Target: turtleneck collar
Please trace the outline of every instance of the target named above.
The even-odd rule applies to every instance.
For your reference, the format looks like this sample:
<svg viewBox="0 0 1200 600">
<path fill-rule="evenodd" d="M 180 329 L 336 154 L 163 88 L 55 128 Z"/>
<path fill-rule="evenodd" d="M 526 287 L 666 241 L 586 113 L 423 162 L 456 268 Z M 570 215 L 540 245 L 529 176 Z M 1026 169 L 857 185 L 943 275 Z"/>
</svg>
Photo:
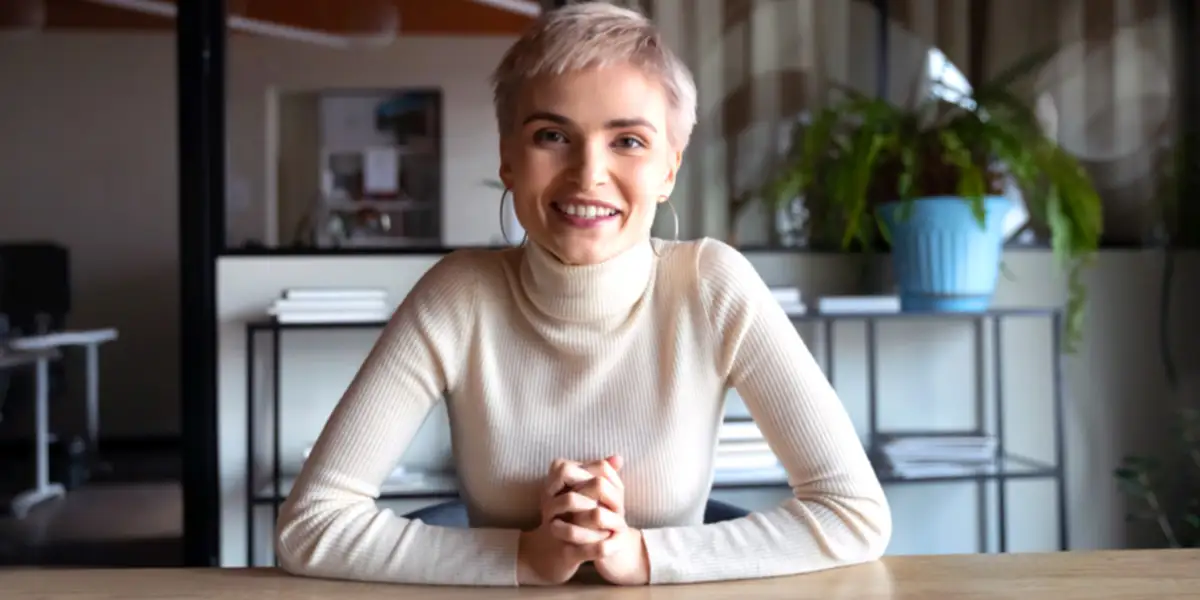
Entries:
<svg viewBox="0 0 1200 600">
<path fill-rule="evenodd" d="M 564 264 L 550 252 L 531 241 L 526 244 L 520 272 L 521 284 L 530 300 L 536 308 L 550 317 L 572 322 L 593 321 L 628 315 L 637 302 L 646 293 L 657 263 L 651 241 L 647 240 L 600 264 L 577 266 Z"/>
</svg>

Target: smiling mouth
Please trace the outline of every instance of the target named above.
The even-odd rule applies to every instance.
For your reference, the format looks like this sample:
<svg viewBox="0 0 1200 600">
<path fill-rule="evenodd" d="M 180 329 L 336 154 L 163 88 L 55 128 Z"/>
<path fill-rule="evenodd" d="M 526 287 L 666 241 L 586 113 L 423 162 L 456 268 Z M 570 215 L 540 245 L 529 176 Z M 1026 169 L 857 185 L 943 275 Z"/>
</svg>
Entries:
<svg viewBox="0 0 1200 600">
<path fill-rule="evenodd" d="M 578 219 L 596 220 L 607 219 L 622 214 L 619 210 L 608 207 L 591 204 L 575 203 L 563 203 L 555 202 L 551 205 L 556 211 L 564 215 Z"/>
</svg>

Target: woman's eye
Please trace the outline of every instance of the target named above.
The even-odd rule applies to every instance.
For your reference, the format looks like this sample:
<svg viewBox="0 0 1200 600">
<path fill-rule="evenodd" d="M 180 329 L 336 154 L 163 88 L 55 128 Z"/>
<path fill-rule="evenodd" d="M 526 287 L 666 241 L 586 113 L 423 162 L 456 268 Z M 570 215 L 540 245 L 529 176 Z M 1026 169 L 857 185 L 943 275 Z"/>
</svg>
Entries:
<svg viewBox="0 0 1200 600">
<path fill-rule="evenodd" d="M 630 136 L 623 136 L 617 140 L 617 146 L 628 149 L 641 148 L 645 147 L 645 144 L 638 138 Z"/>
<path fill-rule="evenodd" d="M 536 142 L 556 143 L 565 142 L 565 137 L 560 132 L 552 130 L 541 130 L 535 133 L 534 137 Z"/>
</svg>

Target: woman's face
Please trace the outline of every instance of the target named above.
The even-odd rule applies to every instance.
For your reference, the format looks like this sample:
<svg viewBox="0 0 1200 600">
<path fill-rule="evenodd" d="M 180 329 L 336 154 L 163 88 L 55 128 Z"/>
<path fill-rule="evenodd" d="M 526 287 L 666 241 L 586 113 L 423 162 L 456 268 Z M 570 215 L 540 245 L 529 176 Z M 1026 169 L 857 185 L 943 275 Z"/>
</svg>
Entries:
<svg viewBox="0 0 1200 600">
<path fill-rule="evenodd" d="M 668 102 L 662 87 L 633 66 L 619 65 L 540 79 L 529 83 L 518 103 L 515 127 L 502 140 L 500 178 L 512 192 L 517 217 L 531 239 L 568 264 L 583 265 L 603 262 L 648 238 L 658 202 L 665 201 L 672 190 L 682 155 L 668 142 Z"/>
</svg>

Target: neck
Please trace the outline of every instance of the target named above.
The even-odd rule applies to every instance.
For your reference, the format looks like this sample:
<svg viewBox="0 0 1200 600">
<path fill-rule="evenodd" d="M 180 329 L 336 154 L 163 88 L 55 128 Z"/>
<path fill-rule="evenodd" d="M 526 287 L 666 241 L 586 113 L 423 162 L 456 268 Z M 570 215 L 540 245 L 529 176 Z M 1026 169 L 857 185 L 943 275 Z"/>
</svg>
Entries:
<svg viewBox="0 0 1200 600">
<path fill-rule="evenodd" d="M 600 320 L 627 315 L 644 294 L 654 273 L 657 261 L 650 240 L 640 242 L 616 256 L 602 263 L 590 265 L 568 265 L 531 240 L 527 244 L 521 269 L 521 283 L 533 304 L 541 311 L 552 318 L 576 322 Z"/>
</svg>

